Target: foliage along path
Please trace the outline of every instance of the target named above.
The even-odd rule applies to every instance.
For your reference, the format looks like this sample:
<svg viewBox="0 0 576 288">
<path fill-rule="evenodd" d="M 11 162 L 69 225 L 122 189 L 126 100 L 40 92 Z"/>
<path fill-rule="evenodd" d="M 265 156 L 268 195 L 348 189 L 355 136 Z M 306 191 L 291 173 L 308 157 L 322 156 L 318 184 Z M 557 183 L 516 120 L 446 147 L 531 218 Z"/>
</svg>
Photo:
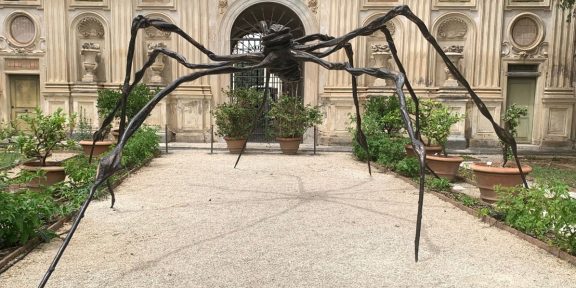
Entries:
<svg viewBox="0 0 576 288">
<path fill-rule="evenodd" d="M 270 153 L 249 153 L 242 158 L 237 169 L 232 169 L 236 156 L 221 152 L 211 155 L 203 151 L 180 150 L 153 160 L 150 166 L 142 169 L 117 188 L 116 209 L 108 209 L 109 201 L 105 200 L 93 203 L 47 287 L 433 287 L 576 287 L 576 268 L 505 232 L 489 226 L 431 195 L 426 194 L 420 262 L 414 263 L 413 245 L 417 200 L 417 189 L 390 174 L 376 173 L 370 177 L 364 163 L 357 162 L 347 153 L 323 153 L 315 156 L 304 154 L 292 156 Z M 60 244 L 57 239 L 41 246 L 0 276 L 0 287 L 36 287 Z"/>
</svg>

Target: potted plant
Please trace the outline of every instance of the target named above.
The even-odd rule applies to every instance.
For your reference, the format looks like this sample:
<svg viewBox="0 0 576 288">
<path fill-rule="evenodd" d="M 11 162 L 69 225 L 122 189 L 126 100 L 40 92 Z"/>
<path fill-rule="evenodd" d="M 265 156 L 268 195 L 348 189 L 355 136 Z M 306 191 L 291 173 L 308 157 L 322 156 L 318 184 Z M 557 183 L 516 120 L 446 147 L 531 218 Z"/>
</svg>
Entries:
<svg viewBox="0 0 576 288">
<path fill-rule="evenodd" d="M 273 103 L 268 115 L 271 121 L 273 129 L 273 133 L 280 145 L 281 149 L 284 154 L 296 154 L 306 129 L 321 123 L 322 119 L 322 115 L 318 107 L 313 107 L 310 105 L 304 105 L 300 98 L 283 95 L 277 101 Z"/>
<path fill-rule="evenodd" d="M 227 95 L 229 102 L 218 105 L 212 112 L 215 118 L 217 128 L 216 135 L 223 137 L 227 144 L 228 149 L 230 153 L 235 154 L 240 153 L 245 144 L 254 124 L 254 118 L 257 114 L 262 101 L 263 93 L 255 89 L 242 88 L 229 91 L 222 91 Z"/>
<path fill-rule="evenodd" d="M 426 122 L 421 131 L 429 139 L 429 143 L 434 143 L 440 146 L 441 151 L 435 154 L 427 153 L 426 158 L 429 168 L 438 176 L 446 179 L 450 181 L 454 180 L 457 174 L 459 166 L 464 159 L 458 156 L 449 156 L 447 155 L 445 146 L 447 142 L 451 126 L 457 123 L 461 119 L 460 115 L 451 112 L 449 107 L 437 101 L 434 105 L 429 105 L 435 108 L 427 114 Z"/>
<path fill-rule="evenodd" d="M 62 147 L 70 147 L 74 146 L 74 142 L 68 137 L 68 130 L 74 127 L 75 119 L 75 114 L 68 117 L 62 113 L 62 108 L 50 115 L 44 115 L 40 109 L 36 108 L 34 113 L 20 115 L 19 118 L 29 131 L 21 134 L 17 136 L 15 145 L 19 152 L 27 158 L 35 158 L 35 161 L 26 162 L 21 165 L 21 170 L 33 172 L 43 171 L 44 177 L 35 177 L 27 184 L 31 187 L 47 186 L 64 180 L 65 176 L 64 167 L 61 166 L 59 162 L 53 162 L 47 161 L 47 157 L 51 154 L 54 149 Z"/>
<path fill-rule="evenodd" d="M 420 100 L 419 111 L 419 119 L 421 139 L 420 139 L 425 146 L 426 154 L 429 155 L 433 155 L 442 152 L 442 146 L 433 139 L 429 134 L 437 128 L 433 126 L 432 122 L 437 122 L 437 110 L 443 109 L 444 105 L 438 101 L 430 99 L 426 99 L 421 101 Z M 416 112 L 414 102 L 408 99 L 407 103 L 409 111 L 413 118 L 415 118 Z M 410 144 L 405 145 L 407 156 L 416 157 L 416 154 Z"/>
<path fill-rule="evenodd" d="M 112 141 L 106 140 L 101 140 L 94 142 L 92 138 L 92 128 L 91 121 L 88 120 L 83 109 L 80 109 L 78 124 L 78 133 L 75 135 L 77 139 L 80 139 L 78 143 L 82 148 L 85 155 L 90 155 L 92 152 L 92 155 L 96 156 L 106 152 L 113 143 Z M 94 146 L 94 148 L 91 147 Z"/>
<path fill-rule="evenodd" d="M 501 141 L 502 151 L 502 162 L 498 163 L 486 162 L 488 163 L 473 163 L 470 167 L 474 172 L 477 184 L 480 191 L 481 197 L 484 201 L 492 203 L 498 200 L 498 195 L 494 190 L 495 186 L 512 187 L 522 184 L 522 180 L 519 168 L 513 163 L 507 163 L 512 154 L 510 147 Z M 527 116 L 527 108 L 518 106 L 513 103 L 505 112 L 503 119 L 504 124 L 503 128 L 510 132 L 512 136 L 516 137 L 520 117 Z M 522 172 L 525 174 L 531 173 L 532 169 L 529 165 L 522 165 Z"/>
<path fill-rule="evenodd" d="M 144 84 L 141 83 L 136 85 L 128 96 L 126 107 L 126 117 L 127 123 L 150 101 L 157 92 L 157 90 L 152 90 Z M 121 90 L 105 89 L 98 90 L 97 104 L 98 114 L 101 119 L 103 119 L 114 111 L 115 107 L 121 99 L 122 95 Z M 118 127 L 111 129 L 112 135 L 118 140 L 119 129 Z M 119 119 L 121 116 L 121 110 L 119 109 L 115 112 L 115 117 Z M 105 139 L 98 139 L 103 140 Z"/>
</svg>

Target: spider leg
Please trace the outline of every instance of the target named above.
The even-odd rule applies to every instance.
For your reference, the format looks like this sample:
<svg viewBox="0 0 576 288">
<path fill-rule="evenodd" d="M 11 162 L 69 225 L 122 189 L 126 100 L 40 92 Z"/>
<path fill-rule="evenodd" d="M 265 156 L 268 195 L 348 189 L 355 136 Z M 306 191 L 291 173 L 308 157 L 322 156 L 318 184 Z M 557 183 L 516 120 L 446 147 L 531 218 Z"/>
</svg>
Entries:
<svg viewBox="0 0 576 288">
<path fill-rule="evenodd" d="M 351 73 L 352 81 L 352 94 L 355 107 L 356 117 L 356 139 L 360 145 L 365 151 L 368 157 L 367 162 L 369 173 L 371 176 L 371 167 L 370 163 L 371 161 L 371 157 L 366 136 L 362 129 L 359 102 L 357 90 L 357 79 L 355 75 Z M 350 66 L 353 67 L 353 53 L 352 46 L 348 43 L 346 43 L 345 48 L 346 53 Z"/>
<path fill-rule="evenodd" d="M 176 60 L 177 62 L 190 69 L 200 69 L 220 67 L 228 65 L 234 62 L 232 61 L 218 63 L 200 64 L 194 64 L 190 63 L 181 55 L 171 50 L 164 48 L 156 48 L 151 53 L 151 54 L 140 70 L 135 73 L 135 78 L 133 83 L 129 85 L 126 91 L 128 96 L 133 89 L 143 78 L 147 69 L 152 65 L 160 53 Z M 96 141 L 103 140 L 105 134 L 108 126 L 112 123 L 118 110 L 122 108 L 123 102 L 118 100 L 118 103 L 110 114 L 106 116 L 98 130 L 94 132 L 92 149 L 90 155 L 89 162 L 92 163 L 93 149 Z M 251 59 L 251 55 L 247 58 Z M 245 58 L 240 60 L 246 60 Z"/>
<path fill-rule="evenodd" d="M 383 79 L 390 79 L 394 80 L 396 87 L 396 93 L 399 99 L 402 116 L 405 126 L 411 140 L 414 149 L 418 157 L 420 170 L 419 177 L 419 192 L 418 211 L 416 227 L 415 244 L 415 260 L 418 261 L 421 226 L 424 195 L 424 184 L 425 178 L 424 173 L 426 165 L 425 150 L 423 143 L 415 135 L 409 115 L 403 90 L 405 75 L 401 73 L 392 72 L 386 69 L 380 68 L 355 68 L 347 63 L 332 63 L 314 56 L 308 53 L 300 51 L 295 51 L 295 58 L 301 61 L 311 62 L 316 63 L 329 70 L 344 70 L 354 75 L 358 76 L 364 74 Z"/>
<path fill-rule="evenodd" d="M 263 94 L 263 99 L 258 111 L 254 118 L 250 133 L 249 133 L 247 141 L 244 144 L 237 158 L 234 168 L 236 168 L 237 165 L 241 157 L 245 150 L 248 141 L 250 137 L 254 132 L 258 121 L 262 115 L 268 97 L 269 91 L 269 83 L 271 74 L 268 68 L 266 71 L 265 88 L 265 90 Z"/>
<path fill-rule="evenodd" d="M 128 140 L 137 130 L 143 123 L 146 118 L 157 104 L 166 96 L 173 91 L 183 83 L 193 81 L 201 77 L 209 75 L 225 74 L 266 67 L 269 63 L 269 59 L 264 59 L 260 64 L 244 67 L 222 66 L 195 72 L 181 77 L 160 91 L 134 116 L 128 124 L 124 133 L 121 135 L 117 145 L 107 156 L 101 158 L 97 169 L 97 173 L 94 185 L 91 187 L 89 195 L 81 207 L 72 225 L 68 234 L 61 245 L 48 269 L 38 287 L 44 287 L 55 269 L 58 263 L 75 232 L 98 188 L 111 176 L 120 169 L 121 161 L 122 151 Z"/>
<path fill-rule="evenodd" d="M 131 29 L 131 37 L 129 43 L 127 58 L 125 78 L 122 87 L 122 96 L 119 104 L 121 112 L 120 119 L 120 135 L 123 135 L 126 122 L 126 105 L 128 96 L 133 87 L 134 84 L 130 85 L 130 80 L 137 34 L 139 29 L 147 28 L 151 26 L 163 31 L 176 33 L 182 37 L 214 61 L 243 61 L 254 62 L 256 63 L 262 60 L 264 56 L 260 53 L 233 55 L 217 55 L 205 47 L 190 36 L 177 26 L 160 19 L 152 19 L 139 15 L 133 19 Z M 110 119 L 114 119 L 113 115 Z"/>
<path fill-rule="evenodd" d="M 384 28 L 386 23 L 395 17 L 401 15 L 405 17 L 416 25 L 425 38 L 433 47 L 440 56 L 449 70 L 468 92 L 480 112 L 491 124 L 500 140 L 511 147 L 513 154 L 525 187 L 528 187 L 525 174 L 523 173 L 520 162 L 517 155 L 517 144 L 512 134 L 503 128 L 495 121 L 483 102 L 471 88 L 468 82 L 454 65 L 448 58 L 427 28 L 425 23 L 413 13 L 407 5 L 404 5 L 393 8 L 384 15 L 376 19 L 365 25 L 339 37 L 335 38 L 312 45 L 306 46 L 306 51 L 312 51 L 323 48 L 341 45 L 359 36 L 371 35 L 375 32 Z"/>
<path fill-rule="evenodd" d="M 415 93 L 414 89 L 412 87 L 408 78 L 405 78 L 405 85 L 408 91 L 415 106 L 415 137 L 422 141 L 420 130 L 420 125 L 419 100 Z M 381 30 L 385 35 L 390 51 L 397 66 L 399 70 L 402 74 L 407 75 L 403 65 L 398 56 L 397 50 L 393 39 L 391 34 L 389 30 L 385 25 Z M 427 170 L 436 178 L 440 178 L 434 171 L 434 170 L 429 167 L 428 163 L 425 163 Z"/>
</svg>

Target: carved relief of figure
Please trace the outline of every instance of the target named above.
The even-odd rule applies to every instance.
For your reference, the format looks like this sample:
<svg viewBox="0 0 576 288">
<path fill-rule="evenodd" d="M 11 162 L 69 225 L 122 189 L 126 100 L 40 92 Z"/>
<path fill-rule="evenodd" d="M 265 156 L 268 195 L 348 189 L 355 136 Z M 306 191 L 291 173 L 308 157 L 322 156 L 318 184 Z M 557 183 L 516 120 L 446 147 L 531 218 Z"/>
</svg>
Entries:
<svg viewBox="0 0 576 288">
<path fill-rule="evenodd" d="M 218 6 L 219 10 L 219 12 L 220 14 L 224 14 L 228 6 L 228 1 L 226 0 L 219 0 Z"/>
<path fill-rule="evenodd" d="M 317 13 L 318 5 L 318 1 L 316 0 L 309 0 L 308 2 L 308 6 L 311 10 L 313 13 Z"/>
</svg>

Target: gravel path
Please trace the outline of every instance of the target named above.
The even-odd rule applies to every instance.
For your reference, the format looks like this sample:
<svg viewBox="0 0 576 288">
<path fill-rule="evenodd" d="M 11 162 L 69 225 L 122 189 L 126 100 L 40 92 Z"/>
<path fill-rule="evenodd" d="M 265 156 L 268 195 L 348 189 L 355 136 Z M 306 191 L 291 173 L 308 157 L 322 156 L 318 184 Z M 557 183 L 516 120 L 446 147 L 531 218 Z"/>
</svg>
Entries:
<svg viewBox="0 0 576 288">
<path fill-rule="evenodd" d="M 256 153 L 245 155 L 237 169 L 233 169 L 235 156 L 223 153 L 210 155 L 203 151 L 184 150 L 162 156 L 124 182 L 117 190 L 116 209 L 108 209 L 109 201 L 93 202 L 47 287 L 576 287 L 576 268 L 509 234 L 489 226 L 431 195 L 426 195 L 420 261 L 414 262 L 413 242 L 418 190 L 389 174 L 376 173 L 370 178 L 365 164 L 354 161 L 348 153 L 325 153 L 315 156 L 307 155 L 289 156 L 273 153 Z M 36 287 L 61 242 L 55 240 L 42 245 L 13 267 L 0 276 L 0 287 Z"/>
</svg>

